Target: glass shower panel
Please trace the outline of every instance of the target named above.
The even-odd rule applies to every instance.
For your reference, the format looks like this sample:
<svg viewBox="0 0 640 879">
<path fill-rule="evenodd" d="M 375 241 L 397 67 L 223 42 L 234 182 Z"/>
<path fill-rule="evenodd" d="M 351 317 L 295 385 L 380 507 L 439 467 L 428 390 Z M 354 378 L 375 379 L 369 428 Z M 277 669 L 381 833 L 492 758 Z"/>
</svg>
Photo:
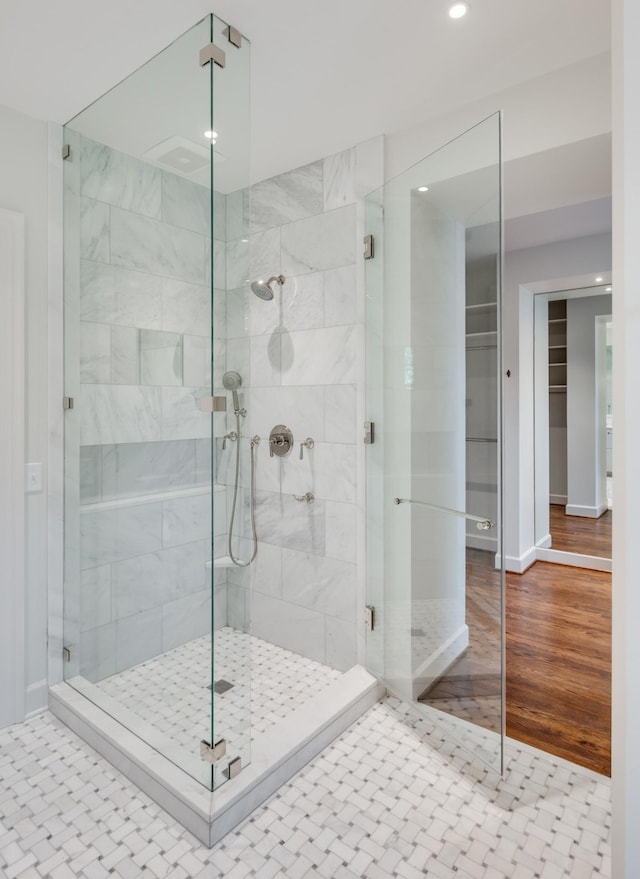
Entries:
<svg viewBox="0 0 640 879">
<path fill-rule="evenodd" d="M 215 579 L 214 660 L 212 668 L 212 742 L 226 741 L 226 758 L 215 766 L 214 787 L 228 780 L 230 762 L 232 775 L 251 760 L 251 661 L 249 569 L 234 563 L 229 554 L 229 528 L 234 492 L 236 454 L 239 458 L 238 506 L 234 520 L 233 545 L 235 560 L 244 562 L 251 557 L 248 511 L 252 447 L 251 443 L 250 358 L 248 348 L 240 358 L 228 341 L 238 287 L 248 286 L 250 245 L 248 203 L 250 134 L 250 43 L 238 34 L 240 46 L 234 44 L 227 23 L 212 15 L 212 42 L 225 50 L 225 68 L 212 68 L 212 128 L 216 138 L 213 148 L 214 201 L 220 192 L 223 210 L 214 202 L 214 369 L 213 374 L 214 394 L 227 397 L 227 412 L 215 417 L 214 457 L 218 535 L 216 539 L 214 573 Z M 224 375 L 231 372 L 240 375 L 241 383 L 235 394 L 225 385 Z"/>
<path fill-rule="evenodd" d="M 228 740 L 226 757 L 214 766 L 200 759 L 200 742 L 220 740 L 214 709 L 214 688 L 220 677 L 215 664 L 214 631 L 226 625 L 226 570 L 214 562 L 224 554 L 226 523 L 226 487 L 217 483 L 217 438 L 226 432 L 225 412 L 211 412 L 210 396 L 222 393 L 226 274 L 226 189 L 234 189 L 236 177 L 247 173 L 248 45 L 232 46 L 225 25 L 210 15 L 68 123 L 63 134 L 70 151 L 65 164 L 65 392 L 73 401 L 65 425 L 65 643 L 68 647 L 65 680 L 209 789 L 227 778 L 227 764 L 240 754 Z M 227 53 L 227 67 L 200 64 L 200 51 L 213 41 Z M 218 127 L 230 178 L 213 171 L 220 159 L 210 133 Z M 235 711 L 233 733 L 248 740 L 248 707 Z M 246 101 L 239 109 L 240 135 L 232 108 L 236 100 Z M 243 741 L 242 762 L 250 760 Z"/>
<path fill-rule="evenodd" d="M 367 450 L 368 499 L 367 602 L 375 608 L 374 628 L 368 635 L 367 656 L 369 669 L 384 679 L 391 691 L 429 713 L 492 766 L 501 767 L 503 726 L 503 580 L 501 544 L 500 268 L 501 264 L 500 119 L 496 114 L 368 196 L 366 208 L 367 230 L 375 236 L 375 257 L 366 262 L 367 320 L 367 417 L 375 422 L 375 441 Z"/>
</svg>

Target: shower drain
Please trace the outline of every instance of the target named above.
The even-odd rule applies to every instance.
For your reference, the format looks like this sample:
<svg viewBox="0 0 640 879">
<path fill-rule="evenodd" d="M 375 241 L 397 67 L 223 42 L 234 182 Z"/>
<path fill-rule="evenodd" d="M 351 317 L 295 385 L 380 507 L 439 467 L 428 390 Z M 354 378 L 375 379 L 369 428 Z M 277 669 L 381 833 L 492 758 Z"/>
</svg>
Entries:
<svg viewBox="0 0 640 879">
<path fill-rule="evenodd" d="M 217 681 L 213 685 L 213 691 L 217 694 L 222 694 L 233 688 L 234 684 L 222 679 Z M 212 690 L 212 685 L 210 683 L 206 688 Z"/>
</svg>

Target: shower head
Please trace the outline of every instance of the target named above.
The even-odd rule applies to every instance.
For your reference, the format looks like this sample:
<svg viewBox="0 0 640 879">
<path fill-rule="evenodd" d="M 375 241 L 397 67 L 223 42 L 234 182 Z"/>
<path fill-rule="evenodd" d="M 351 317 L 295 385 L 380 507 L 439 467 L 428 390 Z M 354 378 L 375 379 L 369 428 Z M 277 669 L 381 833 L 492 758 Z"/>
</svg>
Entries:
<svg viewBox="0 0 640 879">
<path fill-rule="evenodd" d="M 281 287 L 284 283 L 286 278 L 282 275 L 273 276 L 266 281 L 258 280 L 251 283 L 251 291 L 259 298 L 265 300 L 272 300 L 274 297 L 274 292 L 272 286 L 273 282 L 277 282 Z"/>
<path fill-rule="evenodd" d="M 239 412 L 240 408 L 237 390 L 242 385 L 242 379 L 239 373 L 235 371 L 226 371 L 223 376 L 223 384 L 224 388 L 232 392 L 233 404 L 235 413 Z"/>
</svg>

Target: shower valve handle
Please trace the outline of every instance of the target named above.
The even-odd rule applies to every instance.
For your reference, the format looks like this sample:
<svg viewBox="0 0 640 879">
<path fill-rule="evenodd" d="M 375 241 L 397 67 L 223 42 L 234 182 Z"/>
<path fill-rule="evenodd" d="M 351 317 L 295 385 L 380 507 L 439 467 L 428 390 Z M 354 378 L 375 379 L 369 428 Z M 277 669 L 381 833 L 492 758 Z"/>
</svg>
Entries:
<svg viewBox="0 0 640 879">
<path fill-rule="evenodd" d="M 270 440 L 270 456 L 274 457 L 275 452 L 274 449 L 282 449 L 284 447 L 289 445 L 287 440 L 284 435 L 279 434 L 271 437 Z"/>
<path fill-rule="evenodd" d="M 226 448 L 226 443 L 228 439 L 235 442 L 237 439 L 237 432 L 233 431 L 228 433 L 223 436 L 222 450 L 224 451 Z"/>
<path fill-rule="evenodd" d="M 310 449 L 314 448 L 315 444 L 313 438 L 309 437 L 300 443 L 300 448 L 299 459 L 303 461 L 303 454 L 304 448 Z"/>
</svg>

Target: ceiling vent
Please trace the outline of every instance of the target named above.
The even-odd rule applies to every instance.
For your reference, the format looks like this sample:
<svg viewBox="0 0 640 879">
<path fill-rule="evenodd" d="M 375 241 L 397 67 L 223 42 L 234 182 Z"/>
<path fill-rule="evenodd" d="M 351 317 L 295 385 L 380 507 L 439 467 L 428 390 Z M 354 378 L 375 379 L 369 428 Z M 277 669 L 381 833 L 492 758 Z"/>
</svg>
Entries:
<svg viewBox="0 0 640 879">
<path fill-rule="evenodd" d="M 180 136 L 173 136 L 156 145 L 143 154 L 142 158 L 173 172 L 185 176 L 193 176 L 209 166 L 209 147 L 201 145 Z M 214 150 L 214 164 L 225 160 L 224 156 Z"/>
</svg>

